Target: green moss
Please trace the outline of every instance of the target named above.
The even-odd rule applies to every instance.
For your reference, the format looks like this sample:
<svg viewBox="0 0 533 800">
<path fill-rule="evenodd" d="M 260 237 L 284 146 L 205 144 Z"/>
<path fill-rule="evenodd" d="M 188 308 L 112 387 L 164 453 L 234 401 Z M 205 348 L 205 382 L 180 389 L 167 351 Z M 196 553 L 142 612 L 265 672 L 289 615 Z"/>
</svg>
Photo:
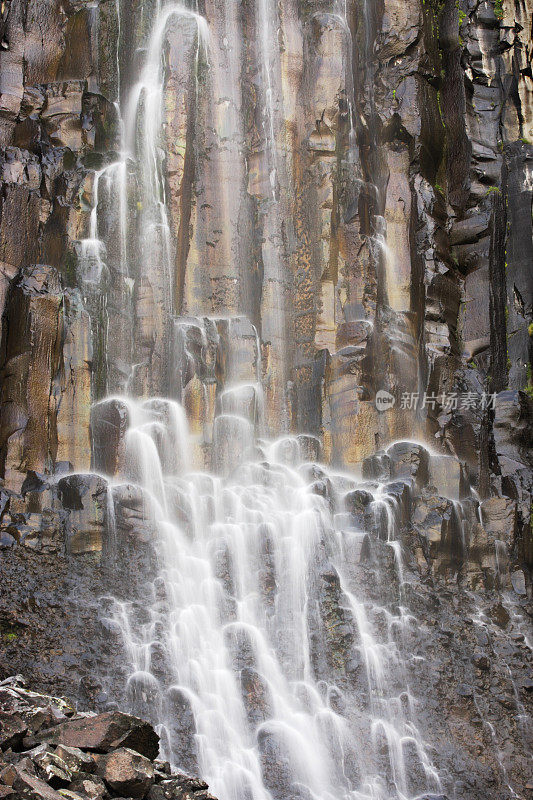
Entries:
<svg viewBox="0 0 533 800">
<path fill-rule="evenodd" d="M 504 15 L 503 8 L 503 0 L 495 0 L 494 5 L 494 13 L 496 17 L 498 20 L 502 20 Z"/>
<path fill-rule="evenodd" d="M 495 186 L 490 186 L 487 190 L 485 194 L 486 197 L 492 194 L 501 194 L 501 192 L 500 188 Z"/>
<path fill-rule="evenodd" d="M 22 630 L 20 625 L 16 622 L 10 622 L 6 620 L 0 620 L 0 643 L 3 642 L 6 644 L 15 642 L 18 638 Z"/>
<path fill-rule="evenodd" d="M 530 337 L 533 337 L 533 321 L 528 327 L 528 333 Z"/>
<path fill-rule="evenodd" d="M 531 363 L 528 363 L 526 367 L 527 384 L 525 390 L 529 397 L 533 400 L 533 376 Z"/>
<path fill-rule="evenodd" d="M 456 10 L 457 8 L 458 20 L 459 42 L 462 47 L 463 43 L 463 40 L 461 36 L 461 29 L 465 21 L 467 14 L 463 10 L 460 5 L 459 0 L 456 0 L 455 4 Z"/>
<path fill-rule="evenodd" d="M 63 264 L 62 273 L 63 273 L 66 285 L 72 287 L 76 286 L 77 270 L 77 265 L 78 261 L 76 253 L 73 249 L 69 249 L 66 254 Z"/>
<path fill-rule="evenodd" d="M 445 123 L 444 123 L 442 110 L 441 105 L 441 95 L 440 88 L 437 92 L 437 105 L 439 113 L 443 126 L 445 127 Z"/>
</svg>

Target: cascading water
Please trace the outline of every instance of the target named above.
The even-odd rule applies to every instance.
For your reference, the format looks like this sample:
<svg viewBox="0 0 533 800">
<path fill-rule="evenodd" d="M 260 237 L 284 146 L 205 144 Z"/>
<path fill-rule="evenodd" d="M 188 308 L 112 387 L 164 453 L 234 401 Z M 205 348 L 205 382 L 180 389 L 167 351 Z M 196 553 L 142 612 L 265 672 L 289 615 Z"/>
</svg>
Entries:
<svg viewBox="0 0 533 800">
<path fill-rule="evenodd" d="M 119 181 L 120 259 L 125 274 L 156 275 L 157 301 L 170 319 L 169 346 L 158 351 L 162 360 L 171 353 L 170 388 L 177 399 L 110 397 L 95 406 L 96 414 L 114 404 L 126 419 L 115 466 L 109 469 L 108 527 L 114 537 L 120 529 L 118 510 L 126 497 L 148 523 L 158 555 L 158 575 L 148 587 L 143 609 L 111 597 L 104 600 L 109 623 L 122 637 L 127 661 L 127 694 L 132 711 L 151 719 L 160 731 L 162 754 L 177 766 L 198 772 L 220 800 L 404 800 L 441 789 L 439 778 L 416 720 L 416 701 L 408 682 L 417 660 L 412 634 L 418 624 L 405 605 L 408 576 L 399 539 L 398 486 L 360 480 L 320 465 L 318 440 L 306 435 L 271 441 L 259 438 L 273 427 L 273 416 L 266 421 L 261 358 L 262 344 L 254 327 L 242 318 L 177 317 L 173 297 L 173 248 L 164 171 L 164 54 L 171 26 L 181 21 L 195 25 L 198 45 L 209 62 L 207 24 L 199 14 L 176 4 L 159 3 L 141 76 L 132 92 L 124 125 L 124 159 L 95 175 L 90 235 L 81 259 L 101 269 L 103 248 L 98 229 L 99 190 L 102 179 Z M 263 76 L 265 157 L 271 188 L 260 205 L 265 233 L 281 239 L 281 200 L 277 197 L 276 114 L 273 101 L 272 28 L 275 13 L 265 0 L 256 3 L 260 65 Z M 286 279 L 277 247 L 264 245 L 264 306 L 272 309 L 261 330 L 275 349 L 270 358 L 283 360 L 286 308 L 276 293 Z M 217 137 L 237 160 L 236 100 L 230 93 L 219 102 Z M 235 83 L 236 66 L 230 32 L 219 43 L 213 82 L 221 86 Z M 127 216 L 127 158 L 137 177 L 137 225 L 133 231 Z M 226 212 L 232 207 L 230 157 L 220 165 Z M 189 427 L 186 411 L 197 408 L 212 410 L 212 423 Z M 126 386 L 146 396 L 150 385 L 137 380 L 138 362 Z M 340 20 L 344 38 L 350 35 L 345 7 L 334 15 L 333 31 Z M 354 148 L 352 101 L 349 96 L 349 147 Z M 231 258 L 233 233 L 225 232 L 224 257 Z M 279 398 L 278 434 L 286 427 Z M 215 395 L 215 374 L 226 374 Z M 157 350 L 158 329 L 149 344 Z M 407 494 L 414 488 L 410 479 L 404 482 Z M 224 74 L 226 59 L 232 71 Z"/>
<path fill-rule="evenodd" d="M 79 241 L 79 256 L 78 260 L 79 278 L 82 286 L 97 285 L 101 282 L 104 274 L 108 269 L 106 262 L 107 251 L 103 236 L 99 228 L 98 210 L 103 188 L 108 202 L 117 203 L 118 209 L 118 250 L 117 267 L 121 273 L 127 275 L 127 268 L 126 255 L 127 250 L 126 195 L 127 190 L 126 181 L 126 160 L 121 160 L 106 166 L 93 175 L 92 204 L 89 221 L 89 236 Z"/>
<path fill-rule="evenodd" d="M 182 412 L 175 402 L 156 400 L 127 403 L 129 417 L 122 477 L 142 486 L 145 505 L 157 533 L 162 570 L 149 591 L 147 619 L 140 625 L 130 606 L 111 600 L 110 618 L 123 637 L 131 668 L 128 691 L 133 710 L 154 720 L 160 728 L 163 755 L 172 761 L 185 734 L 195 739 L 198 770 L 221 800 L 284 798 L 407 798 L 440 786 L 415 721 L 415 701 L 405 680 L 410 627 L 417 624 L 390 592 L 388 608 L 369 603 L 360 590 L 362 567 L 361 549 L 370 542 L 349 498 L 373 492 L 365 520 L 369 527 L 377 525 L 389 545 L 394 545 L 395 516 L 384 488 L 331 472 L 303 459 L 302 444 L 295 436 L 272 443 L 254 439 L 252 424 L 243 417 L 222 414 L 220 436 L 214 435 L 220 473 L 228 472 L 223 438 L 229 434 L 242 459 L 228 476 L 186 472 L 190 445 Z M 338 653 L 330 654 L 332 632 L 341 636 Z M 402 581 L 401 555 L 395 548 L 398 578 Z M 176 697 L 189 714 L 176 715 Z M 379 509 L 386 509 L 384 526 Z M 120 481 L 112 491 L 122 492 Z"/>
<path fill-rule="evenodd" d="M 140 217 L 138 221 L 139 241 L 138 251 L 141 262 L 138 268 L 141 275 L 156 269 L 163 278 L 162 292 L 162 304 L 170 310 L 172 303 L 173 280 L 172 247 L 167 208 L 166 185 L 162 173 L 162 163 L 164 155 L 161 149 L 161 136 L 163 120 L 163 101 L 164 79 L 162 56 L 168 27 L 171 22 L 182 19 L 191 20 L 197 28 L 198 49 L 207 49 L 208 31 L 204 18 L 180 4 L 170 3 L 158 9 L 147 50 L 145 64 L 138 82 L 132 91 L 127 110 L 125 124 L 125 142 L 127 152 L 134 154 L 139 168 L 140 198 L 139 205 Z"/>
</svg>

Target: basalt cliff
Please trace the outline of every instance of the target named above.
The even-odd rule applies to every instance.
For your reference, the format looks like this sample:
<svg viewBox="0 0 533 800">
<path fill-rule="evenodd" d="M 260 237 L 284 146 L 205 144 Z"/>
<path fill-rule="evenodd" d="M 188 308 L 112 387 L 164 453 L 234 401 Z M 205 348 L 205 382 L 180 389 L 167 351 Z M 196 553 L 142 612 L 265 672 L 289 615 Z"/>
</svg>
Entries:
<svg viewBox="0 0 533 800">
<path fill-rule="evenodd" d="M 0 9 L 0 679 L 21 672 L 33 687 L 104 714 L 127 712 L 149 720 L 160 736 L 160 756 L 175 768 L 204 779 L 219 800 L 474 800 L 532 798 L 532 410 L 533 138 L 532 9 L 530 0 L 187 0 L 2 0 Z M 66 797 L 92 797 L 87 787 L 75 787 Z M 20 796 L 42 798 L 29 783 Z"/>
</svg>

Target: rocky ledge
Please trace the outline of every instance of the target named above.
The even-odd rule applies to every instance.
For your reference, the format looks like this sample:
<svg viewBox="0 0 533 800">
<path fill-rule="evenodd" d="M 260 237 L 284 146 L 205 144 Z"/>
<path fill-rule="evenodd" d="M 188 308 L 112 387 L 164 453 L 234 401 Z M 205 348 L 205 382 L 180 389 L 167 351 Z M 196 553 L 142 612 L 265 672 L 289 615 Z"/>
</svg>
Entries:
<svg viewBox="0 0 533 800">
<path fill-rule="evenodd" d="M 154 800 L 214 800 L 209 793 L 207 784 L 196 778 L 176 772 L 168 762 L 158 760 L 159 737 L 150 724 L 136 717 L 116 711 L 99 714 L 77 711 L 68 701 L 27 690 L 21 677 L 17 676 L 0 682 L 0 800 L 107 800 L 114 797 Z"/>
</svg>

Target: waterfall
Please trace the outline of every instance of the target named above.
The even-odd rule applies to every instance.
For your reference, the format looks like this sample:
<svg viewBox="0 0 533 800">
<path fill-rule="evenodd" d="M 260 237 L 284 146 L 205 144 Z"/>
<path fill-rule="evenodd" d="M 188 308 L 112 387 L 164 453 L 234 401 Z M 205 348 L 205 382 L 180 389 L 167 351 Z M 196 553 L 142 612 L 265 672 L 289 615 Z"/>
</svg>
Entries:
<svg viewBox="0 0 533 800">
<path fill-rule="evenodd" d="M 163 92 L 164 88 L 163 49 L 169 26 L 173 21 L 184 19 L 192 20 L 197 27 L 198 48 L 207 51 L 208 31 L 204 18 L 179 4 L 171 3 L 158 11 L 147 48 L 146 60 L 138 83 L 132 88 L 125 119 L 125 143 L 127 151 L 138 161 L 140 176 L 139 206 L 140 218 L 138 222 L 139 240 L 138 252 L 140 259 L 138 270 L 142 276 L 158 271 L 163 280 L 162 293 L 164 305 L 169 312 L 172 308 L 173 278 L 173 248 L 169 224 L 165 180 L 162 172 L 164 155 L 161 149 L 161 141 L 163 118 Z"/>
<path fill-rule="evenodd" d="M 0 695 L 25 679 L 38 690 L 65 697 L 114 724 L 130 712 L 148 722 L 122 741 L 142 751 L 95 758 L 95 784 L 156 799 L 185 793 L 199 800 L 507 800 L 524 797 L 530 785 L 533 560 L 532 517 L 533 316 L 530 277 L 533 254 L 533 127 L 531 25 L 533 2 L 399 2 L 395 0 L 2 0 L 0 12 L 0 581 Z M 41 778 L 75 796 L 89 781 L 54 774 L 54 752 L 25 746 L 35 742 L 86 730 L 86 720 L 24 711 L 27 736 L 0 727 L 0 761 L 16 767 L 15 792 Z M 161 763 L 155 757 L 152 726 L 158 729 Z M 133 782 L 121 773 L 127 759 L 137 775 Z"/>
<path fill-rule="evenodd" d="M 272 443 L 253 439 L 252 428 L 244 417 L 226 414 L 216 417 L 221 434 L 215 434 L 218 474 L 187 472 L 186 459 L 191 443 L 178 405 L 161 400 L 137 403 L 130 401 L 130 426 L 126 434 L 125 474 L 114 478 L 118 488 L 122 479 L 134 480 L 145 494 L 157 540 L 161 570 L 147 597 L 148 620 L 139 625 L 131 608 L 115 600 L 111 619 L 121 632 L 129 664 L 128 692 L 133 711 L 154 720 L 161 735 L 163 756 L 175 762 L 184 733 L 194 739 L 198 770 L 221 800 L 284 798 L 405 798 L 439 788 L 439 781 L 416 723 L 415 702 L 403 671 L 409 659 L 409 632 L 419 624 L 398 602 L 402 579 L 401 552 L 394 550 L 399 577 L 387 608 L 369 603 L 360 587 L 366 564 L 361 554 L 367 524 L 383 528 L 384 547 L 395 544 L 395 520 L 383 485 L 373 486 L 308 462 L 296 436 Z M 351 511 L 347 499 L 354 492 L 371 493 L 367 523 Z M 167 453 L 168 440 L 183 457 L 179 467 Z M 175 717 L 175 696 L 191 713 Z M 338 646 L 340 650 L 330 664 L 326 650 Z M 343 632 L 336 646 L 331 639 L 332 632 Z M 387 509 L 383 520 L 376 507 Z"/>
<path fill-rule="evenodd" d="M 420 624 L 404 604 L 409 578 L 399 539 L 399 504 L 385 482 L 363 480 L 320 464 L 318 438 L 310 436 L 261 437 L 286 430 L 287 409 L 279 388 L 261 385 L 269 367 L 262 359 L 266 340 L 269 364 L 279 361 L 284 383 L 287 310 L 284 297 L 283 212 L 274 99 L 275 68 L 272 45 L 275 10 L 266 0 L 256 0 L 257 57 L 264 80 L 263 159 L 269 178 L 269 192 L 256 198 L 263 221 L 262 335 L 243 317 L 180 317 L 173 300 L 174 245 L 170 221 L 165 149 L 165 47 L 183 23 L 196 28 L 197 56 L 203 52 L 213 71 L 212 84 L 223 93 L 212 110 L 216 125 L 215 137 L 224 154 L 213 157 L 225 209 L 222 258 L 232 261 L 236 220 L 229 218 L 242 159 L 238 146 L 241 134 L 236 116 L 237 32 L 228 30 L 211 57 L 211 38 L 205 18 L 181 5 L 159 3 L 139 80 L 131 91 L 124 122 L 121 160 L 95 174 L 89 236 L 81 260 L 102 270 L 104 246 L 99 236 L 98 206 L 103 179 L 118 190 L 120 272 L 141 282 L 146 276 L 166 317 L 155 316 L 155 328 L 142 334 L 163 361 L 170 358 L 168 383 L 173 398 L 154 396 L 141 374 L 146 362 L 135 362 L 127 387 L 132 396 L 109 396 L 95 407 L 96 415 L 117 408 L 125 422 L 115 440 L 99 442 L 99 457 L 108 474 L 111 498 L 107 507 L 114 554 L 119 548 L 122 500 L 127 497 L 131 508 L 140 508 L 158 559 L 157 575 L 147 588 L 142 609 L 113 596 L 105 599 L 109 626 L 121 634 L 127 677 L 125 689 L 131 711 L 152 720 L 161 735 L 161 754 L 177 767 L 198 772 L 220 800 L 404 800 L 440 790 L 440 781 L 416 717 L 417 700 L 408 683 L 418 657 L 412 650 L 412 634 Z M 137 180 L 137 223 L 133 227 L 127 211 L 130 171 Z M 347 98 L 349 163 L 354 155 L 353 85 Z M 339 24 L 351 52 L 351 36 L 344 6 L 343 15 L 331 14 L 333 32 Z M 157 338 L 166 336 L 172 341 L 166 351 Z M 225 313 L 236 314 L 235 303 L 229 302 Z"/>
</svg>

